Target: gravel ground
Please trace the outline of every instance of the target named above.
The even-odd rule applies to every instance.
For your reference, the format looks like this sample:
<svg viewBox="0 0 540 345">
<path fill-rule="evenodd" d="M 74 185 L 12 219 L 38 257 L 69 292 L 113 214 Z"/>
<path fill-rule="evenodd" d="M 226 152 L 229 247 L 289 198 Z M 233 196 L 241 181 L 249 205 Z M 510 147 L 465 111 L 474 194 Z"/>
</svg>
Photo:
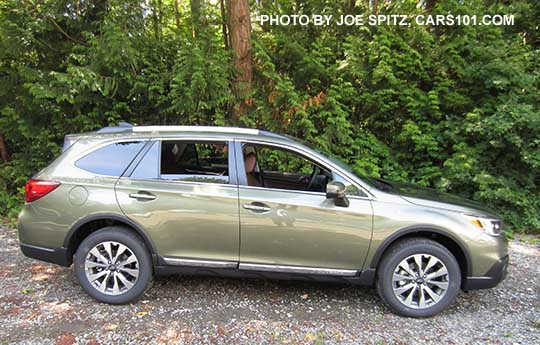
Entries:
<svg viewBox="0 0 540 345">
<path fill-rule="evenodd" d="M 451 308 L 434 318 L 421 320 L 396 317 L 383 305 L 373 289 L 342 285 L 256 280 L 241 280 L 195 277 L 179 277 L 159 278 L 139 302 L 124 306 L 111 306 L 98 303 L 86 295 L 79 286 L 71 269 L 43 263 L 23 257 L 19 249 L 15 230 L 0 227 L 0 343 L 81 344 L 202 343 L 264 344 L 269 343 L 305 344 L 362 343 L 384 344 L 441 343 L 540 344 L 540 247 L 515 241 L 511 245 L 511 262 L 507 279 L 495 289 L 460 294 Z"/>
</svg>

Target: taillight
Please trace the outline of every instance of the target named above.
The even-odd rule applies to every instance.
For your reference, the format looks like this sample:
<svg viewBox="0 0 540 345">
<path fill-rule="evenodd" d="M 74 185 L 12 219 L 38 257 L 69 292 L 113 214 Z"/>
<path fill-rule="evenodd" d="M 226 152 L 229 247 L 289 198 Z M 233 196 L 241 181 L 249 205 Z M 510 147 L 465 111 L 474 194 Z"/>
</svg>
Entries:
<svg viewBox="0 0 540 345">
<path fill-rule="evenodd" d="M 30 179 L 32 180 L 27 181 L 25 187 L 25 193 L 26 191 L 25 199 L 27 203 L 32 202 L 46 195 L 58 187 L 60 184 L 59 182 L 51 181 L 40 180 L 36 180 Z"/>
</svg>

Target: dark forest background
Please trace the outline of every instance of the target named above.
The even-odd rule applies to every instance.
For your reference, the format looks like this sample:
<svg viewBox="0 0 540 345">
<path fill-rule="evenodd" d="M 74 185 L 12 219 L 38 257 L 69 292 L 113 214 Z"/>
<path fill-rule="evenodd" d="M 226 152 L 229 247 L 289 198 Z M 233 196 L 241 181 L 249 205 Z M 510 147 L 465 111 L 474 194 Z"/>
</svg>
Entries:
<svg viewBox="0 0 540 345">
<path fill-rule="evenodd" d="M 437 188 L 486 203 L 501 214 L 514 231 L 540 233 L 540 1 L 467 0 L 459 1 L 415 0 L 257 0 L 1 0 L 0 11 L 0 216 L 12 221 L 20 209 L 25 181 L 58 154 L 65 134 L 93 130 L 123 121 L 141 125 L 233 125 L 258 128 L 301 137 L 344 159 L 360 173 Z M 265 26 L 253 20 L 259 14 L 448 14 L 464 15 L 503 14 L 516 16 L 514 26 L 382 26 L 372 27 Z"/>
</svg>

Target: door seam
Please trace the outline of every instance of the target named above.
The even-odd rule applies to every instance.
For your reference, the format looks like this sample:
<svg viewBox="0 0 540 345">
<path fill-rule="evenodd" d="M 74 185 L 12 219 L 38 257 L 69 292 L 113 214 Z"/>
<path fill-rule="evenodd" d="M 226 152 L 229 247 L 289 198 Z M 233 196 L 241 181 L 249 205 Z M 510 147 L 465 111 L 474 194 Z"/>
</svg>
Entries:
<svg viewBox="0 0 540 345">
<path fill-rule="evenodd" d="M 239 267 L 241 251 L 242 232 L 240 211 L 240 205 L 239 182 L 239 173 L 238 160 L 239 158 L 237 154 L 237 147 L 238 143 L 235 138 L 232 140 L 233 146 L 233 156 L 235 167 L 236 180 L 237 200 L 237 205 L 238 227 L 238 257 L 237 264 L 238 262 L 237 268 Z"/>
</svg>

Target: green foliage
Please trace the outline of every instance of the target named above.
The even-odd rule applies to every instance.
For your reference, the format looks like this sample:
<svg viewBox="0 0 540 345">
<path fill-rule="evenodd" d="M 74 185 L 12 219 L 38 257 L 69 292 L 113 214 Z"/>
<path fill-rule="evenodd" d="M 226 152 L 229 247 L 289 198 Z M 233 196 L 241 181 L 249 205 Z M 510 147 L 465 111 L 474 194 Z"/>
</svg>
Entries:
<svg viewBox="0 0 540 345">
<path fill-rule="evenodd" d="M 500 212 L 513 229 L 538 233 L 540 226 L 540 71 L 540 36 L 537 29 L 540 3 L 529 1 L 437 1 L 432 13 L 481 15 L 486 13 L 515 14 L 516 23 L 510 27 L 482 26 L 379 26 L 375 27 L 263 26 L 253 22 L 253 88 L 247 114 L 240 118 L 240 125 L 270 130 L 299 137 L 348 162 L 358 173 L 434 187 L 483 202 Z M 231 54 L 224 46 L 219 5 L 206 2 L 196 31 L 186 1 L 181 1 L 177 14 L 173 1 L 147 2 L 132 0 L 92 1 L 42 0 L 35 2 L 7 0 L 0 2 L 0 133 L 4 134 L 13 160 L 0 164 L 0 214 L 13 219 L 21 204 L 24 181 L 58 154 L 64 134 L 92 130 L 124 120 L 137 124 L 230 124 L 230 113 L 234 98 L 231 91 Z M 370 14 L 369 2 L 317 0 L 294 1 L 252 1 L 252 14 Z M 416 15 L 427 11 L 412 0 L 379 2 L 379 13 Z"/>
</svg>

